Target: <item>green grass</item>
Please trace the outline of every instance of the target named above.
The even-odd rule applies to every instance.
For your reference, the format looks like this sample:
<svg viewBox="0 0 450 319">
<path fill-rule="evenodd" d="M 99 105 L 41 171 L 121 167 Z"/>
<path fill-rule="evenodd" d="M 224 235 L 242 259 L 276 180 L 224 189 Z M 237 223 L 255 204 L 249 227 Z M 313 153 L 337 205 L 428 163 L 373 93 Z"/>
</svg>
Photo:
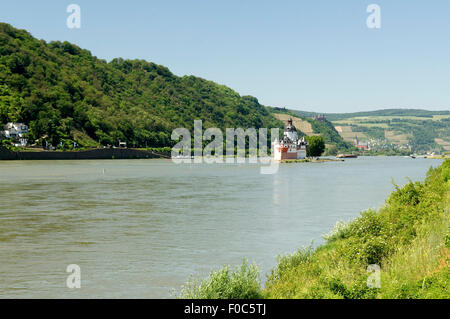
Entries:
<svg viewBox="0 0 450 319">
<path fill-rule="evenodd" d="M 228 266 L 216 271 L 211 272 L 207 279 L 203 279 L 191 277 L 185 286 L 182 287 L 179 293 L 173 292 L 176 297 L 188 299 L 262 299 L 263 295 L 259 279 L 259 269 L 253 264 L 248 264 L 245 259 L 242 264 L 233 270 Z"/>
<path fill-rule="evenodd" d="M 263 296 L 267 298 L 330 298 L 334 299 L 413 298 L 450 298 L 450 219 L 450 159 L 446 159 L 439 168 L 429 170 L 425 182 L 411 182 L 401 188 L 397 186 L 395 191 L 389 196 L 384 207 L 377 211 L 371 210 L 363 212 L 359 218 L 347 223 L 338 223 L 333 231 L 323 237 L 328 241 L 316 249 L 306 248 L 289 255 L 278 257 L 278 264 L 268 276 L 265 289 L 259 290 L 257 284 L 257 268 L 249 268 L 245 263 L 232 274 L 228 267 L 213 273 L 204 281 L 191 282 L 183 288 L 181 296 L 187 298 L 242 298 Z M 380 265 L 380 288 L 368 287 L 368 265 Z"/>
<path fill-rule="evenodd" d="M 424 183 L 410 182 L 402 188 L 398 187 L 389 197 L 384 207 L 378 211 L 370 210 L 363 213 L 360 217 L 348 224 L 341 223 L 326 237 L 328 243 L 308 254 L 308 258 L 300 258 L 296 255 L 286 257 L 270 275 L 265 290 L 265 297 L 270 298 L 450 298 L 449 284 L 449 249 L 448 245 L 449 227 L 449 216 L 450 160 L 446 160 L 439 169 L 430 170 Z M 381 288 L 371 288 L 367 286 L 367 267 L 371 264 L 381 265 Z"/>
</svg>

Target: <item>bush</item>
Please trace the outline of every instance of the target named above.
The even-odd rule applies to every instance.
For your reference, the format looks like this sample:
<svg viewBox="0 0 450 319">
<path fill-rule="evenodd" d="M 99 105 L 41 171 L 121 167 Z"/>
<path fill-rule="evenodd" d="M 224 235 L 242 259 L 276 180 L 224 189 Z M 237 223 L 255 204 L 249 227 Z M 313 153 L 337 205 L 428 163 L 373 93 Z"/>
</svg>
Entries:
<svg viewBox="0 0 450 319">
<path fill-rule="evenodd" d="M 12 144 L 12 139 L 0 139 L 0 148 L 2 148 L 2 147 L 8 150 L 12 151 L 14 148 Z"/>
<path fill-rule="evenodd" d="M 362 213 L 360 217 L 353 222 L 349 227 L 349 232 L 351 236 L 365 237 L 368 236 L 379 236 L 383 229 L 383 222 L 381 216 L 377 214 L 375 210 L 369 210 Z"/>
<path fill-rule="evenodd" d="M 278 259 L 278 264 L 277 268 L 272 270 L 270 278 L 272 280 L 276 278 L 282 278 L 286 272 L 301 265 L 302 264 L 306 263 L 311 260 L 313 251 L 311 244 L 309 247 L 299 249 L 294 253 L 286 255 L 279 255 L 277 259 Z"/>
<path fill-rule="evenodd" d="M 441 167 L 442 173 L 442 175 L 444 182 L 448 182 L 450 179 L 450 160 L 446 160 L 442 165 Z"/>
<path fill-rule="evenodd" d="M 322 236 L 327 242 L 331 242 L 335 241 L 339 239 L 347 238 L 350 234 L 350 229 L 349 225 L 351 224 L 342 221 L 338 221 L 335 226 L 330 233 L 326 234 Z"/>
<path fill-rule="evenodd" d="M 230 266 L 226 266 L 219 270 L 211 272 L 208 278 L 203 280 L 192 278 L 188 281 L 186 285 L 181 288 L 180 294 L 176 297 L 188 299 L 259 299 L 263 298 L 262 291 L 259 279 L 259 268 L 253 264 L 248 264 L 245 259 L 242 264 L 233 270 L 230 269 Z"/>
<path fill-rule="evenodd" d="M 396 191 L 391 194 L 387 201 L 388 204 L 392 204 L 394 203 L 402 205 L 410 205 L 414 206 L 419 204 L 422 195 L 423 189 L 423 185 L 419 182 L 414 183 L 410 182 L 400 189 L 396 184 Z"/>
</svg>

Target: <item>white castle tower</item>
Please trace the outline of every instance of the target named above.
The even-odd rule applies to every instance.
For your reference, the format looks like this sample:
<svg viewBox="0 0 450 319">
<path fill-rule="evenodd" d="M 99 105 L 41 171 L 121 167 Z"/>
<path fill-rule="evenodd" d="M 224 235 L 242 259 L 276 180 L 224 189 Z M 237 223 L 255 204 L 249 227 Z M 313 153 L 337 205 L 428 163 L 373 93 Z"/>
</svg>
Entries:
<svg viewBox="0 0 450 319">
<path fill-rule="evenodd" d="M 288 125 L 286 126 L 282 140 L 280 141 L 277 139 L 275 140 L 273 145 L 274 155 L 274 159 L 278 161 L 289 159 L 302 159 L 306 158 L 306 152 L 308 145 L 305 139 L 305 137 L 299 138 L 295 127 L 293 124 L 291 117 L 288 121 Z"/>
</svg>

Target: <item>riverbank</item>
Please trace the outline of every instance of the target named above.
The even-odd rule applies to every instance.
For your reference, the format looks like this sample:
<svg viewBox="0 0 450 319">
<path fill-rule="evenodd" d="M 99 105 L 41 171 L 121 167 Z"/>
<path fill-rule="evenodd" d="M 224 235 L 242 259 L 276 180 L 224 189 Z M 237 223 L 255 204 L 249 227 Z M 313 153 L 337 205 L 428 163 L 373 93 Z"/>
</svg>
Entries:
<svg viewBox="0 0 450 319">
<path fill-rule="evenodd" d="M 295 163 L 315 163 L 334 162 L 342 162 L 345 160 L 341 159 L 322 158 L 306 158 L 308 159 L 303 159 L 285 160 L 281 161 L 281 163 L 288 163 L 286 164 Z"/>
<path fill-rule="evenodd" d="M 279 257 L 278 264 L 270 273 L 264 289 L 260 286 L 258 268 L 245 262 L 234 270 L 227 267 L 212 273 L 207 279 L 188 282 L 180 291 L 180 298 L 272 298 L 309 298 L 371 299 L 450 298 L 450 235 L 449 231 L 450 195 L 450 160 L 448 159 L 438 168 L 430 169 L 424 182 L 411 182 L 391 193 L 384 207 L 377 211 L 369 210 L 362 213 L 360 217 L 349 223 L 341 222 L 325 237 L 327 242 L 317 248 L 303 248 L 292 254 Z"/>
<path fill-rule="evenodd" d="M 170 155 L 144 150 L 136 149 L 114 148 L 95 149 L 83 151 L 11 151 L 5 148 L 0 147 L 0 160 L 83 160 L 87 159 L 91 160 L 96 159 L 139 159 L 162 158 L 170 158 Z"/>
</svg>

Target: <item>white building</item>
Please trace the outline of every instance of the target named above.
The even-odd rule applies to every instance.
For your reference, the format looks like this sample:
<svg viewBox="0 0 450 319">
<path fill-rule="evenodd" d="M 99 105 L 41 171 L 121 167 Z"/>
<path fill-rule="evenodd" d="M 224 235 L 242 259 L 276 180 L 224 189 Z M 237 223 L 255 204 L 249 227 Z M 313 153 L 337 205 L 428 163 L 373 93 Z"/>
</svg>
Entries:
<svg viewBox="0 0 450 319">
<path fill-rule="evenodd" d="M 274 160 L 278 161 L 294 159 L 302 159 L 306 158 L 307 152 L 308 143 L 306 142 L 305 137 L 299 138 L 295 126 L 294 127 L 291 117 L 288 121 L 288 124 L 285 129 L 283 138 L 280 142 L 277 138 L 273 143 L 274 155 Z"/>
<path fill-rule="evenodd" d="M 28 133 L 28 126 L 22 123 L 18 123 L 10 122 L 4 126 L 4 131 L 1 131 L 1 135 L 5 137 L 6 138 L 12 138 L 18 140 L 19 143 L 18 143 L 14 145 L 21 146 L 26 146 L 27 142 L 28 142 L 26 138 L 24 138 L 24 134 Z"/>
</svg>

